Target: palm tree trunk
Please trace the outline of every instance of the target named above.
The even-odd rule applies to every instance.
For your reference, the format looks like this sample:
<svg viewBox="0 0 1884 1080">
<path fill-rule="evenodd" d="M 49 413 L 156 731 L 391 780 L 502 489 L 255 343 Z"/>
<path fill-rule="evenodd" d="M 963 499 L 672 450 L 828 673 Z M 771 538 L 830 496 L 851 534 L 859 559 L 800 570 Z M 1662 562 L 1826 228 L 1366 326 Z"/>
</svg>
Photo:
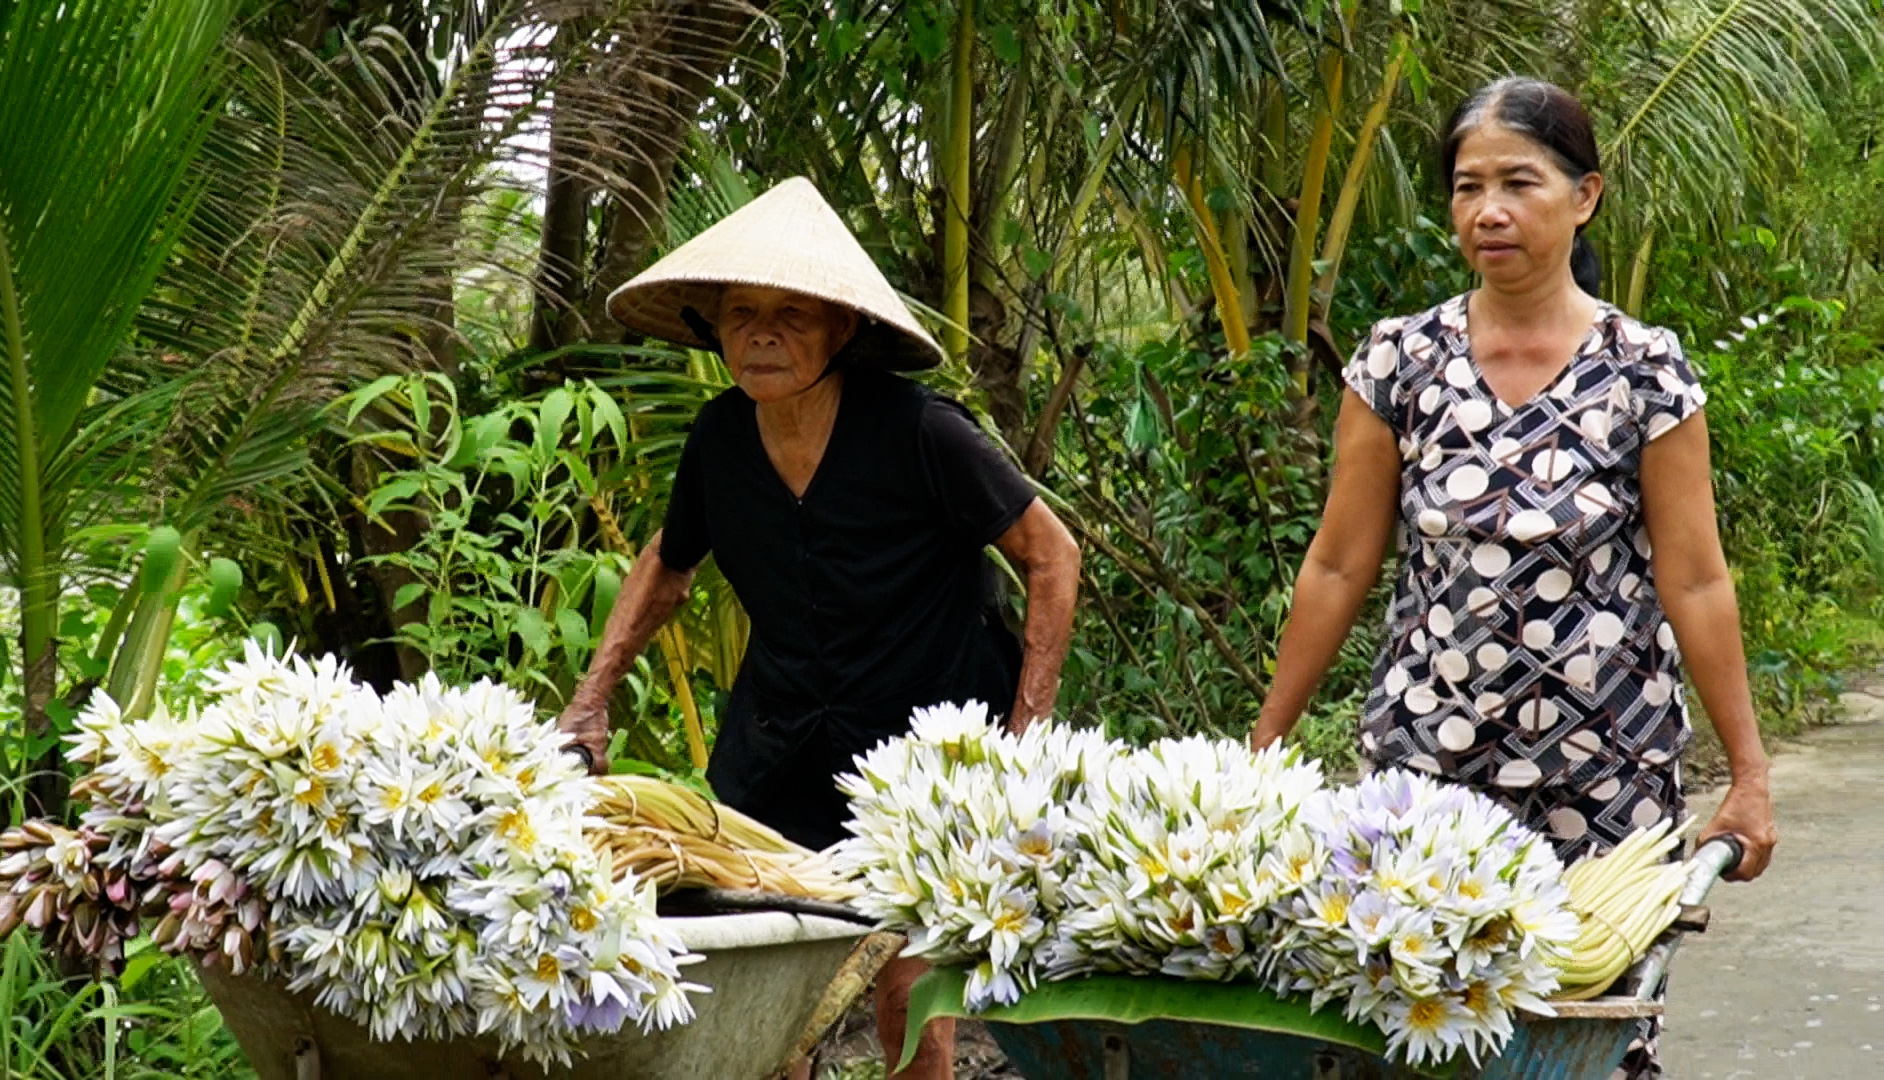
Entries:
<svg viewBox="0 0 1884 1080">
<path fill-rule="evenodd" d="M 37 758 L 29 751 L 33 743 L 47 739 L 51 732 L 49 707 L 56 690 L 57 662 L 55 633 L 60 585 L 57 569 L 47 558 L 46 527 L 33 388 L 6 230 L 0 227 L 0 332 L 4 338 L 15 463 L 19 478 L 20 519 L 14 526 L 17 538 L 14 566 L 21 607 L 20 649 L 23 693 L 20 766 L 27 772 L 28 815 L 58 819 L 64 814 L 63 779 L 58 743 L 52 742 Z"/>
<path fill-rule="evenodd" d="M 1380 130 L 1398 89 L 1408 50 L 1412 47 L 1408 35 L 1403 31 L 1396 35 L 1391 59 L 1382 77 L 1380 89 L 1356 136 L 1356 143 L 1331 218 L 1321 257 L 1325 267 L 1315 290 L 1320 297 L 1312 303 L 1315 311 L 1325 318 L 1338 280 L 1339 268 Z"/>
<path fill-rule="evenodd" d="M 975 0 L 959 0 L 953 58 L 948 129 L 941 162 L 945 188 L 943 264 L 945 325 L 943 331 L 945 350 L 952 359 L 965 360 L 967 356 L 970 307 L 968 263 L 971 209 L 972 205 L 971 172 L 974 97 L 973 50 L 975 39 Z"/>
<path fill-rule="evenodd" d="M 1185 146 L 1178 151 L 1173 163 L 1177 179 L 1185 195 L 1204 256 L 1227 349 L 1234 356 L 1247 352 L 1250 344 L 1250 334 L 1243 316 L 1242 294 L 1231 268 L 1214 215 L 1206 201 L 1202 181 L 1202 169 L 1196 166 L 1190 147 Z"/>
<path fill-rule="evenodd" d="M 1325 97 L 1315 122 L 1304 164 L 1287 282 L 1285 336 L 1291 342 L 1306 344 L 1311 311 L 1311 290 L 1313 282 L 1313 261 L 1328 163 L 1335 127 L 1341 109 L 1345 54 L 1339 46 L 1327 45 L 1321 60 L 1322 85 Z M 1299 399 L 1307 397 L 1310 360 L 1305 349 L 1293 362 L 1294 392 Z M 1341 12 L 1344 27 L 1351 18 L 1359 0 L 1344 0 Z"/>
<path fill-rule="evenodd" d="M 607 295 L 646 266 L 653 251 L 664 238 L 667 210 L 667 185 L 701 104 L 714 89 L 717 76 L 767 0 L 691 0 L 677 13 L 662 12 L 658 17 L 670 21 L 665 31 L 648 28 L 649 35 L 660 34 L 666 44 L 656 52 L 675 53 L 674 38 L 684 30 L 685 62 L 662 63 L 657 71 L 643 72 L 641 84 L 621 90 L 623 94 L 646 99 L 648 120 L 632 146 L 615 148 L 620 181 L 610 185 L 600 238 L 595 251 L 584 314 L 590 335 L 599 340 L 620 340 L 621 334 L 607 313 Z"/>
<path fill-rule="evenodd" d="M 581 171 L 582 152 L 569 110 L 557 109 L 552 114 L 548 166 L 548 176 L 534 294 L 530 349 L 544 353 L 574 342 L 583 336 L 580 323 L 584 284 L 581 270 L 586 264 L 589 186 Z"/>
<path fill-rule="evenodd" d="M 1009 198 L 1021 158 L 1031 93 L 1024 59 L 1008 81 L 1005 101 L 986 160 L 982 164 L 973 195 L 969 255 L 970 362 L 977 383 L 987 395 L 990 415 L 1009 442 L 1017 446 L 1025 435 L 1026 389 L 1030 356 L 1000 343 L 1008 318 L 1008 309 L 1002 298 L 1008 292 L 997 253 Z"/>
</svg>

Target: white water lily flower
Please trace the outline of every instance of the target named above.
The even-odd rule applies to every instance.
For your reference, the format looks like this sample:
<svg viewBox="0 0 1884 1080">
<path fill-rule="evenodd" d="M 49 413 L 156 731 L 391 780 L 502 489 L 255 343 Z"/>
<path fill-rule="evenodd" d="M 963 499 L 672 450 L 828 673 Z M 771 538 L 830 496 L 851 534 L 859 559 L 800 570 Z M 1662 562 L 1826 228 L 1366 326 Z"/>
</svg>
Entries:
<svg viewBox="0 0 1884 1080">
<path fill-rule="evenodd" d="M 859 757 L 857 773 L 840 781 L 853 806 L 852 837 L 838 847 L 837 860 L 867 886 L 859 907 L 910 935 L 909 954 L 971 967 L 966 1000 L 971 1009 L 1012 998 L 1040 981 L 1090 971 L 1172 971 L 1186 977 L 1224 979 L 1253 974 L 1267 959 L 1251 949 L 1276 898 L 1297 885 L 1316 862 L 1305 834 L 1282 863 L 1296 877 L 1293 883 L 1265 880 L 1258 865 L 1293 824 L 1302 796 L 1320 787 L 1319 771 L 1280 750 L 1259 757 L 1238 743 L 1203 739 L 1171 740 L 1130 752 L 1092 734 L 1040 723 L 1018 737 L 994 729 L 979 706 L 919 711 L 910 734 Z"/>
</svg>

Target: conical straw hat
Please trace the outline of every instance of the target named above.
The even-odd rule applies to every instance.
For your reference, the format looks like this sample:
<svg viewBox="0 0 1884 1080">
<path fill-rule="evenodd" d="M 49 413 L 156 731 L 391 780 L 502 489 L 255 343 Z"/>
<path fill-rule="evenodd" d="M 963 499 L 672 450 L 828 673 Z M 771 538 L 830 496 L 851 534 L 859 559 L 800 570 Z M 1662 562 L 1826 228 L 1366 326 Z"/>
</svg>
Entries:
<svg viewBox="0 0 1884 1080">
<path fill-rule="evenodd" d="M 860 363 L 906 371 L 932 367 L 944 360 L 944 352 L 916 320 L 873 261 L 809 180 L 798 176 L 782 182 L 678 248 L 609 295 L 609 310 L 621 323 L 644 334 L 693 347 L 709 347 L 682 318 L 682 310 L 690 306 L 706 317 L 714 311 L 719 292 L 728 283 L 767 286 L 795 291 L 849 307 L 867 317 L 846 352 Z"/>
</svg>

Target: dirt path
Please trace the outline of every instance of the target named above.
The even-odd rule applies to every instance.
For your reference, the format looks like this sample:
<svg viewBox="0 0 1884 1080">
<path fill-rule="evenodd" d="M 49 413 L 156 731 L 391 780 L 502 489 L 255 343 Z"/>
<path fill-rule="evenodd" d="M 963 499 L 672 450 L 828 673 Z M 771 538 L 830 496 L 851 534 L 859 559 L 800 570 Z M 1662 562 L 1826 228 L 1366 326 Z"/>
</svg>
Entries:
<svg viewBox="0 0 1884 1080">
<path fill-rule="evenodd" d="M 1755 885 L 1722 885 L 1710 896 L 1714 928 L 1685 942 L 1674 966 L 1668 1031 L 1663 1040 L 1663 1060 L 1670 1080 L 1871 1080 L 1884 1077 L 1884 687 L 1847 696 L 1848 722 L 1812 733 L 1774 758 L 1773 782 L 1782 837 L 1773 868 Z M 1719 793 L 1695 800 L 1696 815 L 1707 815 Z"/>
</svg>

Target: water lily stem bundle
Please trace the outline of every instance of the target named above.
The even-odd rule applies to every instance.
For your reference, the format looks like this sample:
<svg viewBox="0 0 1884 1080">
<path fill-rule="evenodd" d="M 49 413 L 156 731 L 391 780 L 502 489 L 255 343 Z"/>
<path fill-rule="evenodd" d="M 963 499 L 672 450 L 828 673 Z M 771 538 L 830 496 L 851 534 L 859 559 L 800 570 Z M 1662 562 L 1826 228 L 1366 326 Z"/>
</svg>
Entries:
<svg viewBox="0 0 1884 1080">
<path fill-rule="evenodd" d="M 589 810 L 597 822 L 588 828 L 590 843 L 613 862 L 615 874 L 653 882 L 661 893 L 683 888 L 748 889 L 818 900 L 845 901 L 859 894 L 855 886 L 841 881 L 824 855 L 806 849 L 747 816 L 679 786 L 650 777 L 617 774 L 598 781 L 601 793 Z"/>
<path fill-rule="evenodd" d="M 1569 1001 L 1586 1000 L 1606 992 L 1649 948 L 1680 913 L 1679 895 L 1687 876 L 1684 864 L 1667 861 L 1667 856 L 1681 840 L 1670 821 L 1664 821 L 1633 833 L 1607 855 L 1579 862 L 1565 873 L 1565 883 L 1570 892 L 1570 906 L 1581 922 L 1581 933 L 1560 962 L 1560 990 L 1553 1000 Z"/>
</svg>

